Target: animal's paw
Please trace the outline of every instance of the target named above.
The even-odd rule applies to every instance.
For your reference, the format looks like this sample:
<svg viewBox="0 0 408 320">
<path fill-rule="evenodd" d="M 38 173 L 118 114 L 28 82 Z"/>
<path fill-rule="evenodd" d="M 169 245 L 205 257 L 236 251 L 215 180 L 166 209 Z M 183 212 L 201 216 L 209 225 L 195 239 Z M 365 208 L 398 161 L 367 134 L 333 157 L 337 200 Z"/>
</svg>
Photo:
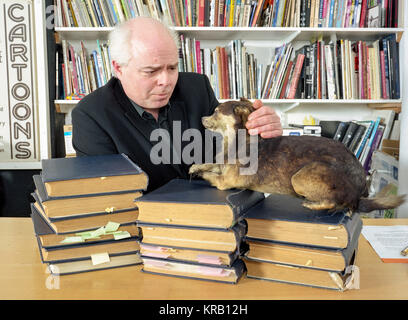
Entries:
<svg viewBox="0 0 408 320">
<path fill-rule="evenodd" d="M 198 164 L 194 164 L 190 167 L 189 172 L 189 174 L 194 174 L 199 175 L 203 170 L 203 169 L 202 165 Z"/>
</svg>

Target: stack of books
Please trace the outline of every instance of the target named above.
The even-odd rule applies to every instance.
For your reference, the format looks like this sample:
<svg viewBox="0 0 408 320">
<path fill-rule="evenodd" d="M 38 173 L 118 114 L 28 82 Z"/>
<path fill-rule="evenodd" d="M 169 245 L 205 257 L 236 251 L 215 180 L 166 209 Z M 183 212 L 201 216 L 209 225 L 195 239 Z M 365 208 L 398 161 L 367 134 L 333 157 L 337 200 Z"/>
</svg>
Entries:
<svg viewBox="0 0 408 320">
<path fill-rule="evenodd" d="M 143 239 L 141 243 L 141 254 L 143 262 L 142 272 L 164 275 L 230 283 L 237 283 L 245 272 L 245 265 L 240 258 L 247 250 L 247 246 L 243 241 L 247 228 L 246 223 L 242 218 L 246 211 L 264 199 L 263 193 L 246 190 L 233 190 L 221 191 L 209 185 L 207 181 L 174 179 L 162 187 L 151 192 L 135 200 L 139 210 L 138 226 L 142 229 Z"/>
<path fill-rule="evenodd" d="M 248 226 L 248 231 L 246 237 L 249 247 L 244 259 L 247 269 L 247 277 L 315 287 L 333 289 L 342 291 L 352 287 L 355 268 L 353 264 L 355 258 L 362 226 L 362 221 L 357 212 L 350 216 L 345 212 L 312 211 L 302 206 L 302 199 L 286 195 L 271 195 L 249 210 L 245 216 Z"/>
<path fill-rule="evenodd" d="M 51 273 L 61 275 L 137 264 L 141 263 L 140 252 L 140 241 L 141 233 L 136 224 L 138 213 L 135 201 L 147 187 L 148 181 L 148 176 L 124 154 L 42 160 L 42 174 L 33 176 L 36 189 L 32 194 L 35 202 L 31 204 L 31 215 L 42 261 L 46 264 Z"/>
</svg>

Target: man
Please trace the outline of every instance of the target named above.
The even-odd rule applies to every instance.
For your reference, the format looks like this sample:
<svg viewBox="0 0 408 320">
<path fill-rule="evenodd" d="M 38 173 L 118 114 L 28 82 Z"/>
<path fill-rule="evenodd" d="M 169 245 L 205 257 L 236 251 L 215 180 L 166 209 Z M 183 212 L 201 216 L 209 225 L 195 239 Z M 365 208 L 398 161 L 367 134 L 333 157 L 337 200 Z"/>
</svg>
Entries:
<svg viewBox="0 0 408 320">
<path fill-rule="evenodd" d="M 110 35 L 110 48 L 112 63 L 115 75 L 107 84 L 85 97 L 72 112 L 73 136 L 73 144 L 78 156 L 123 153 L 127 155 L 149 175 L 149 191 L 153 190 L 174 178 L 189 178 L 188 170 L 189 165 L 180 160 L 182 150 L 189 141 L 181 141 L 181 149 L 174 150 L 170 163 L 153 164 L 150 154 L 155 143 L 151 138 L 152 131 L 159 128 L 167 129 L 170 134 L 168 143 L 174 146 L 172 132 L 178 127 L 183 132 L 188 129 L 198 129 L 204 136 L 204 129 L 201 122 L 202 117 L 212 114 L 218 102 L 206 76 L 193 73 L 178 73 L 178 51 L 176 35 L 159 21 L 145 17 L 138 17 L 123 24 L 115 29 Z M 258 99 L 254 104 L 256 110 L 250 115 L 247 127 L 250 134 L 258 134 L 265 139 L 283 134 L 280 119 L 272 109 L 262 105 Z"/>
</svg>

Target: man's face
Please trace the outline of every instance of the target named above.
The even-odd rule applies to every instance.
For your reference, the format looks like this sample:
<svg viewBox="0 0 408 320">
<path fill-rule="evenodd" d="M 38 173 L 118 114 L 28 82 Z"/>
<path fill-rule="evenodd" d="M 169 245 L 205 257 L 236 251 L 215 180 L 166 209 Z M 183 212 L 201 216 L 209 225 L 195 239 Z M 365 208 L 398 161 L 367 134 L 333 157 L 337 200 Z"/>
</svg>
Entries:
<svg viewBox="0 0 408 320">
<path fill-rule="evenodd" d="M 146 109 L 156 109 L 167 105 L 176 84 L 178 77 L 178 52 L 176 46 L 171 38 L 164 38 L 146 43 L 134 42 L 131 47 L 132 57 L 127 66 L 115 67 L 116 74 L 121 82 L 127 96 L 140 106 Z"/>
</svg>

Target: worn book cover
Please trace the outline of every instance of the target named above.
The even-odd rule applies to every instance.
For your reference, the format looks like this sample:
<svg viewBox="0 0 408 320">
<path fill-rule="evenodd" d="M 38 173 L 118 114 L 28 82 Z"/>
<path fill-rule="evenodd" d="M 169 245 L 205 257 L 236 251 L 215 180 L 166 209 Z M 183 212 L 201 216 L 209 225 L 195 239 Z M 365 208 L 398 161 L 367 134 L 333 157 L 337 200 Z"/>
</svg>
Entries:
<svg viewBox="0 0 408 320">
<path fill-rule="evenodd" d="M 129 191 L 110 193 L 73 196 L 49 197 L 45 188 L 40 175 L 34 175 L 33 178 L 36 189 L 32 195 L 35 200 L 39 203 L 48 217 L 52 219 L 54 218 L 59 219 L 77 217 L 82 216 L 99 215 L 108 213 L 112 213 L 123 210 L 136 209 L 136 206 L 134 200 L 143 194 L 139 191 Z"/>
<path fill-rule="evenodd" d="M 242 220 L 229 229 L 198 227 L 193 227 L 177 226 L 158 224 L 146 224 L 138 222 L 138 226 L 142 229 L 143 238 L 143 242 L 147 244 L 172 246 L 195 249 L 212 250 L 216 250 L 228 252 L 232 252 L 238 249 L 239 251 L 242 243 L 242 240 L 247 231 L 247 226 L 246 221 Z"/>
<path fill-rule="evenodd" d="M 250 260 L 269 262 L 297 267 L 300 267 L 338 272 L 342 271 L 350 265 L 354 254 L 358 246 L 358 241 L 362 230 L 358 227 L 351 235 L 350 244 L 345 248 L 330 248 L 292 243 L 254 239 L 250 237 L 244 237 L 249 246 L 249 250 L 246 252 L 245 257 Z"/>
<path fill-rule="evenodd" d="M 115 192 L 127 190 L 146 190 L 148 182 L 148 178 L 146 174 L 124 154 L 107 155 L 67 158 L 42 159 L 42 172 L 41 177 L 49 196 L 70 196 L 86 194 Z"/>
<path fill-rule="evenodd" d="M 303 199 L 292 196 L 275 194 L 272 194 L 264 200 L 249 210 L 244 217 L 248 224 L 248 228 L 247 237 L 255 239 L 271 240 L 289 243 L 294 243 L 332 248 L 345 248 L 350 244 L 352 236 L 356 231 L 357 228 L 361 230 L 362 222 L 358 213 L 354 213 L 351 217 L 343 211 L 330 212 L 326 210 L 311 210 L 302 206 Z"/>
<path fill-rule="evenodd" d="M 137 199 L 136 204 L 139 209 L 139 222 L 144 223 L 166 224 L 170 225 L 218 228 L 229 228 L 242 218 L 243 214 L 250 208 L 265 198 L 263 193 L 247 190 L 232 189 L 223 191 L 211 186 L 207 181 L 199 180 L 192 180 L 174 179 L 163 186 Z"/>
<path fill-rule="evenodd" d="M 237 258 L 244 255 L 248 251 L 248 246 L 245 242 L 241 242 L 240 246 L 236 250 L 231 252 L 227 251 L 198 249 L 192 248 L 186 248 L 173 246 L 149 244 L 142 242 L 140 245 L 140 250 L 141 256 L 147 258 L 151 257 L 156 258 L 165 259 L 169 261 L 180 262 L 187 262 L 198 263 L 204 265 L 230 267 Z"/>
<path fill-rule="evenodd" d="M 210 266 L 183 262 L 176 262 L 153 258 L 149 258 L 143 257 L 143 266 L 142 271 L 147 273 L 194 279 L 199 280 L 203 280 L 236 284 L 245 273 L 246 269 L 244 262 L 240 259 L 236 260 L 231 267 Z"/>
</svg>

